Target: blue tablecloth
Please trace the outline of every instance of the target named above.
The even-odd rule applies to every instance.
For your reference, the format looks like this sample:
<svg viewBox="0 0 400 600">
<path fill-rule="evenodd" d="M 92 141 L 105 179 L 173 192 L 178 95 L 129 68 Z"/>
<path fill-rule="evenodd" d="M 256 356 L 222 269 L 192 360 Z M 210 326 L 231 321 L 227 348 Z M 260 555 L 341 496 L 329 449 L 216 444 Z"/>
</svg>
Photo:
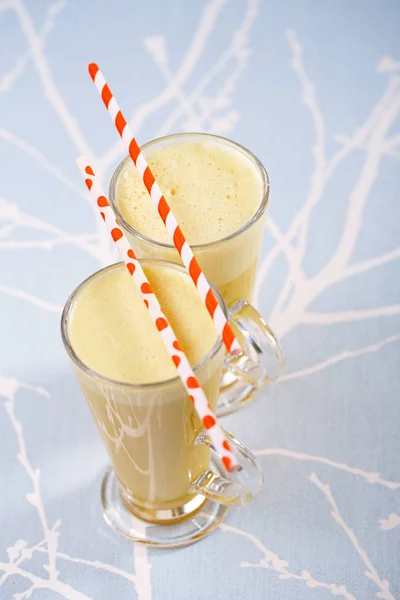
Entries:
<svg viewBox="0 0 400 600">
<path fill-rule="evenodd" d="M 400 109 L 400 3 L 395 1 L 264 2 L 260 0 L 134 1 L 0 0 L 0 360 L 1 520 L 0 595 L 1 599 L 140 600 L 328 599 L 333 596 L 354 600 L 400 598 L 400 457 L 399 420 L 400 344 L 399 211 Z M 265 163 L 272 182 L 271 204 L 256 293 L 256 303 L 281 338 L 288 362 L 285 376 L 242 411 L 223 423 L 255 451 L 265 472 L 265 491 L 248 508 L 232 510 L 224 524 L 201 543 L 176 551 L 150 551 L 118 537 L 102 519 L 98 489 L 107 459 L 62 347 L 59 332 L 60 311 L 69 292 L 87 275 L 116 258 L 103 230 L 98 226 L 74 162 L 78 153 L 91 155 L 106 183 L 124 152 L 87 74 L 86 66 L 92 59 L 100 63 L 141 142 L 172 131 L 202 130 L 230 137 L 249 147 Z"/>
</svg>

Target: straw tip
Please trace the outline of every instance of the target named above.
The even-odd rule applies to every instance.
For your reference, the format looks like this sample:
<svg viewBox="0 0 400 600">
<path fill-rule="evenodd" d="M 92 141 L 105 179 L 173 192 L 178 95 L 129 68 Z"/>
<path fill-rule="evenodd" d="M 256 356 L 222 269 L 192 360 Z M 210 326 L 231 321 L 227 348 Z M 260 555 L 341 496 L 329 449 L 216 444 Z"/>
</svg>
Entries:
<svg viewBox="0 0 400 600">
<path fill-rule="evenodd" d="M 75 162 L 79 168 L 85 169 L 85 168 L 88 163 L 87 158 L 84 156 L 80 156 L 78 157 L 77 157 Z"/>
<path fill-rule="evenodd" d="M 95 174 L 92 168 L 89 163 L 88 159 L 84 156 L 81 156 L 76 159 L 76 163 L 78 167 L 83 174 L 88 175 L 95 177 Z"/>
<path fill-rule="evenodd" d="M 89 73 L 93 81 L 94 81 L 96 75 L 99 70 L 100 70 L 98 65 L 95 63 L 89 63 L 88 68 Z"/>
</svg>

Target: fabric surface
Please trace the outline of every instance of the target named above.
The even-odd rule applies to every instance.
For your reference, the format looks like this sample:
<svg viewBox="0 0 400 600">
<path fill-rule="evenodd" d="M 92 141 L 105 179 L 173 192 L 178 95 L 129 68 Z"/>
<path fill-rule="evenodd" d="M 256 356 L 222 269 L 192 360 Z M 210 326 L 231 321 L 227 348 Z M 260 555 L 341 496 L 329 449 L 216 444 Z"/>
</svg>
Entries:
<svg viewBox="0 0 400 600">
<path fill-rule="evenodd" d="M 141 600 L 327 599 L 333 597 L 357 600 L 400 598 L 400 481 L 399 400 L 400 364 L 399 192 L 400 186 L 400 4 L 397 0 L 376 2 L 347 1 L 171 0 L 97 2 L 69 0 L 0 0 L 0 405 L 1 474 L 0 599 Z M 174 551 L 146 550 L 119 537 L 103 520 L 98 491 L 107 459 L 61 343 L 59 331 L 60 310 L 72 289 L 89 274 L 116 258 L 101 224 L 97 222 L 74 162 L 79 153 L 92 157 L 106 185 L 124 152 L 86 71 L 86 64 L 94 59 L 101 65 L 140 142 L 174 131 L 208 131 L 227 136 L 247 146 L 264 162 L 272 181 L 271 203 L 254 302 L 282 340 L 287 362 L 285 375 L 240 412 L 225 419 L 223 425 L 255 450 L 265 472 L 265 488 L 253 505 L 232 511 L 216 533 L 193 546 Z"/>
</svg>

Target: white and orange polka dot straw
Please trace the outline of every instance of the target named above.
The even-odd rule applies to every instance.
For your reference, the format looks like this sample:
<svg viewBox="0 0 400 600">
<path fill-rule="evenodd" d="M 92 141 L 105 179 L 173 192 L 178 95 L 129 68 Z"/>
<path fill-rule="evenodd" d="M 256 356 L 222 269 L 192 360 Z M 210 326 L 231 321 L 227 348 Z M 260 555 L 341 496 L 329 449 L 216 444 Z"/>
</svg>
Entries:
<svg viewBox="0 0 400 600">
<path fill-rule="evenodd" d="M 239 465 L 220 427 L 204 392 L 199 383 L 187 358 L 182 350 L 170 324 L 160 305 L 136 256 L 121 228 L 109 203 L 103 192 L 91 166 L 86 157 L 78 157 L 77 165 L 105 223 L 133 280 L 137 287 L 171 358 L 174 363 L 182 382 L 204 427 L 208 433 L 212 444 L 219 456 L 225 468 L 230 471 L 237 470 Z"/>
<path fill-rule="evenodd" d="M 88 67 L 90 75 L 111 117 L 118 132 L 125 144 L 131 158 L 143 180 L 144 184 L 160 215 L 186 268 L 195 284 L 202 299 L 215 323 L 218 332 L 228 351 L 237 353 L 241 352 L 241 348 L 219 304 L 186 239 L 176 220 L 139 147 L 104 77 L 97 64 L 91 63 Z"/>
</svg>

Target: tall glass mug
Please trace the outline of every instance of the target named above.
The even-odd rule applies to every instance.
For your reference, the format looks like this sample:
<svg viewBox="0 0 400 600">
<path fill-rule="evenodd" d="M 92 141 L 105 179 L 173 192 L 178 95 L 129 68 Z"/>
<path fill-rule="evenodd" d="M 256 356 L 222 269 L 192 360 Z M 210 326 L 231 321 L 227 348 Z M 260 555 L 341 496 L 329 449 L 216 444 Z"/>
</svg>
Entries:
<svg viewBox="0 0 400 600">
<path fill-rule="evenodd" d="M 249 503 L 262 487 L 263 479 L 262 472 L 252 453 L 231 435 L 227 435 L 242 468 L 234 474 L 225 471 L 210 444 L 179 377 L 153 383 L 135 384 L 110 379 L 88 367 L 76 352 L 71 342 L 70 333 L 74 310 L 90 285 L 112 271 L 126 268 L 121 262 L 99 271 L 80 284 L 67 301 L 63 312 L 61 324 L 62 338 L 76 375 L 112 464 L 103 481 L 101 496 L 106 521 L 127 538 L 156 547 L 176 547 L 193 543 L 212 531 L 225 516 L 229 506 L 241 506 Z M 216 407 L 225 352 L 219 338 L 207 355 L 198 363 L 194 369 L 212 407 Z M 163 261 L 141 260 L 142 266 L 179 270 L 189 277 L 181 266 Z M 236 377 L 249 378 L 245 368 L 235 363 L 233 367 Z M 218 300 L 227 317 L 228 313 L 221 296 L 215 291 Z M 253 321 L 253 328 L 260 325 Z"/>
<path fill-rule="evenodd" d="M 262 241 L 269 198 L 269 180 L 265 168 L 255 155 L 242 146 L 227 139 L 209 134 L 191 133 L 182 133 L 168 136 L 154 140 L 142 146 L 143 154 L 147 157 L 155 152 L 188 143 L 217 145 L 227 149 L 239 158 L 253 167 L 254 174 L 259 180 L 259 199 L 252 199 L 252 203 L 255 207 L 254 214 L 229 235 L 207 243 L 192 243 L 190 231 L 186 232 L 188 240 L 201 267 L 209 281 L 220 293 L 228 307 L 233 307 L 233 313 L 237 312 L 239 305 L 241 314 L 245 308 L 242 304 L 251 302 Z M 132 163 L 129 156 L 118 166 L 112 178 L 109 192 L 110 202 L 131 244 L 139 257 L 162 259 L 181 263 L 180 257 L 174 246 L 170 243 L 152 238 L 145 223 L 141 224 L 140 231 L 120 206 L 121 187 Z M 240 392 L 236 391 L 235 396 L 229 394 L 229 387 L 238 380 L 231 374 L 224 372 L 221 388 L 221 398 L 218 404 L 217 414 L 221 416 L 237 409 L 249 400 L 260 387 L 243 384 Z M 268 332 L 269 352 L 264 347 L 264 357 L 269 359 L 263 366 L 267 373 L 261 385 L 276 380 L 282 372 L 284 363 L 282 350 L 276 338 L 267 325 L 263 323 Z M 171 194 L 175 195 L 175 190 L 163 190 L 171 203 Z M 231 198 L 227 193 L 226 198 Z"/>
</svg>

